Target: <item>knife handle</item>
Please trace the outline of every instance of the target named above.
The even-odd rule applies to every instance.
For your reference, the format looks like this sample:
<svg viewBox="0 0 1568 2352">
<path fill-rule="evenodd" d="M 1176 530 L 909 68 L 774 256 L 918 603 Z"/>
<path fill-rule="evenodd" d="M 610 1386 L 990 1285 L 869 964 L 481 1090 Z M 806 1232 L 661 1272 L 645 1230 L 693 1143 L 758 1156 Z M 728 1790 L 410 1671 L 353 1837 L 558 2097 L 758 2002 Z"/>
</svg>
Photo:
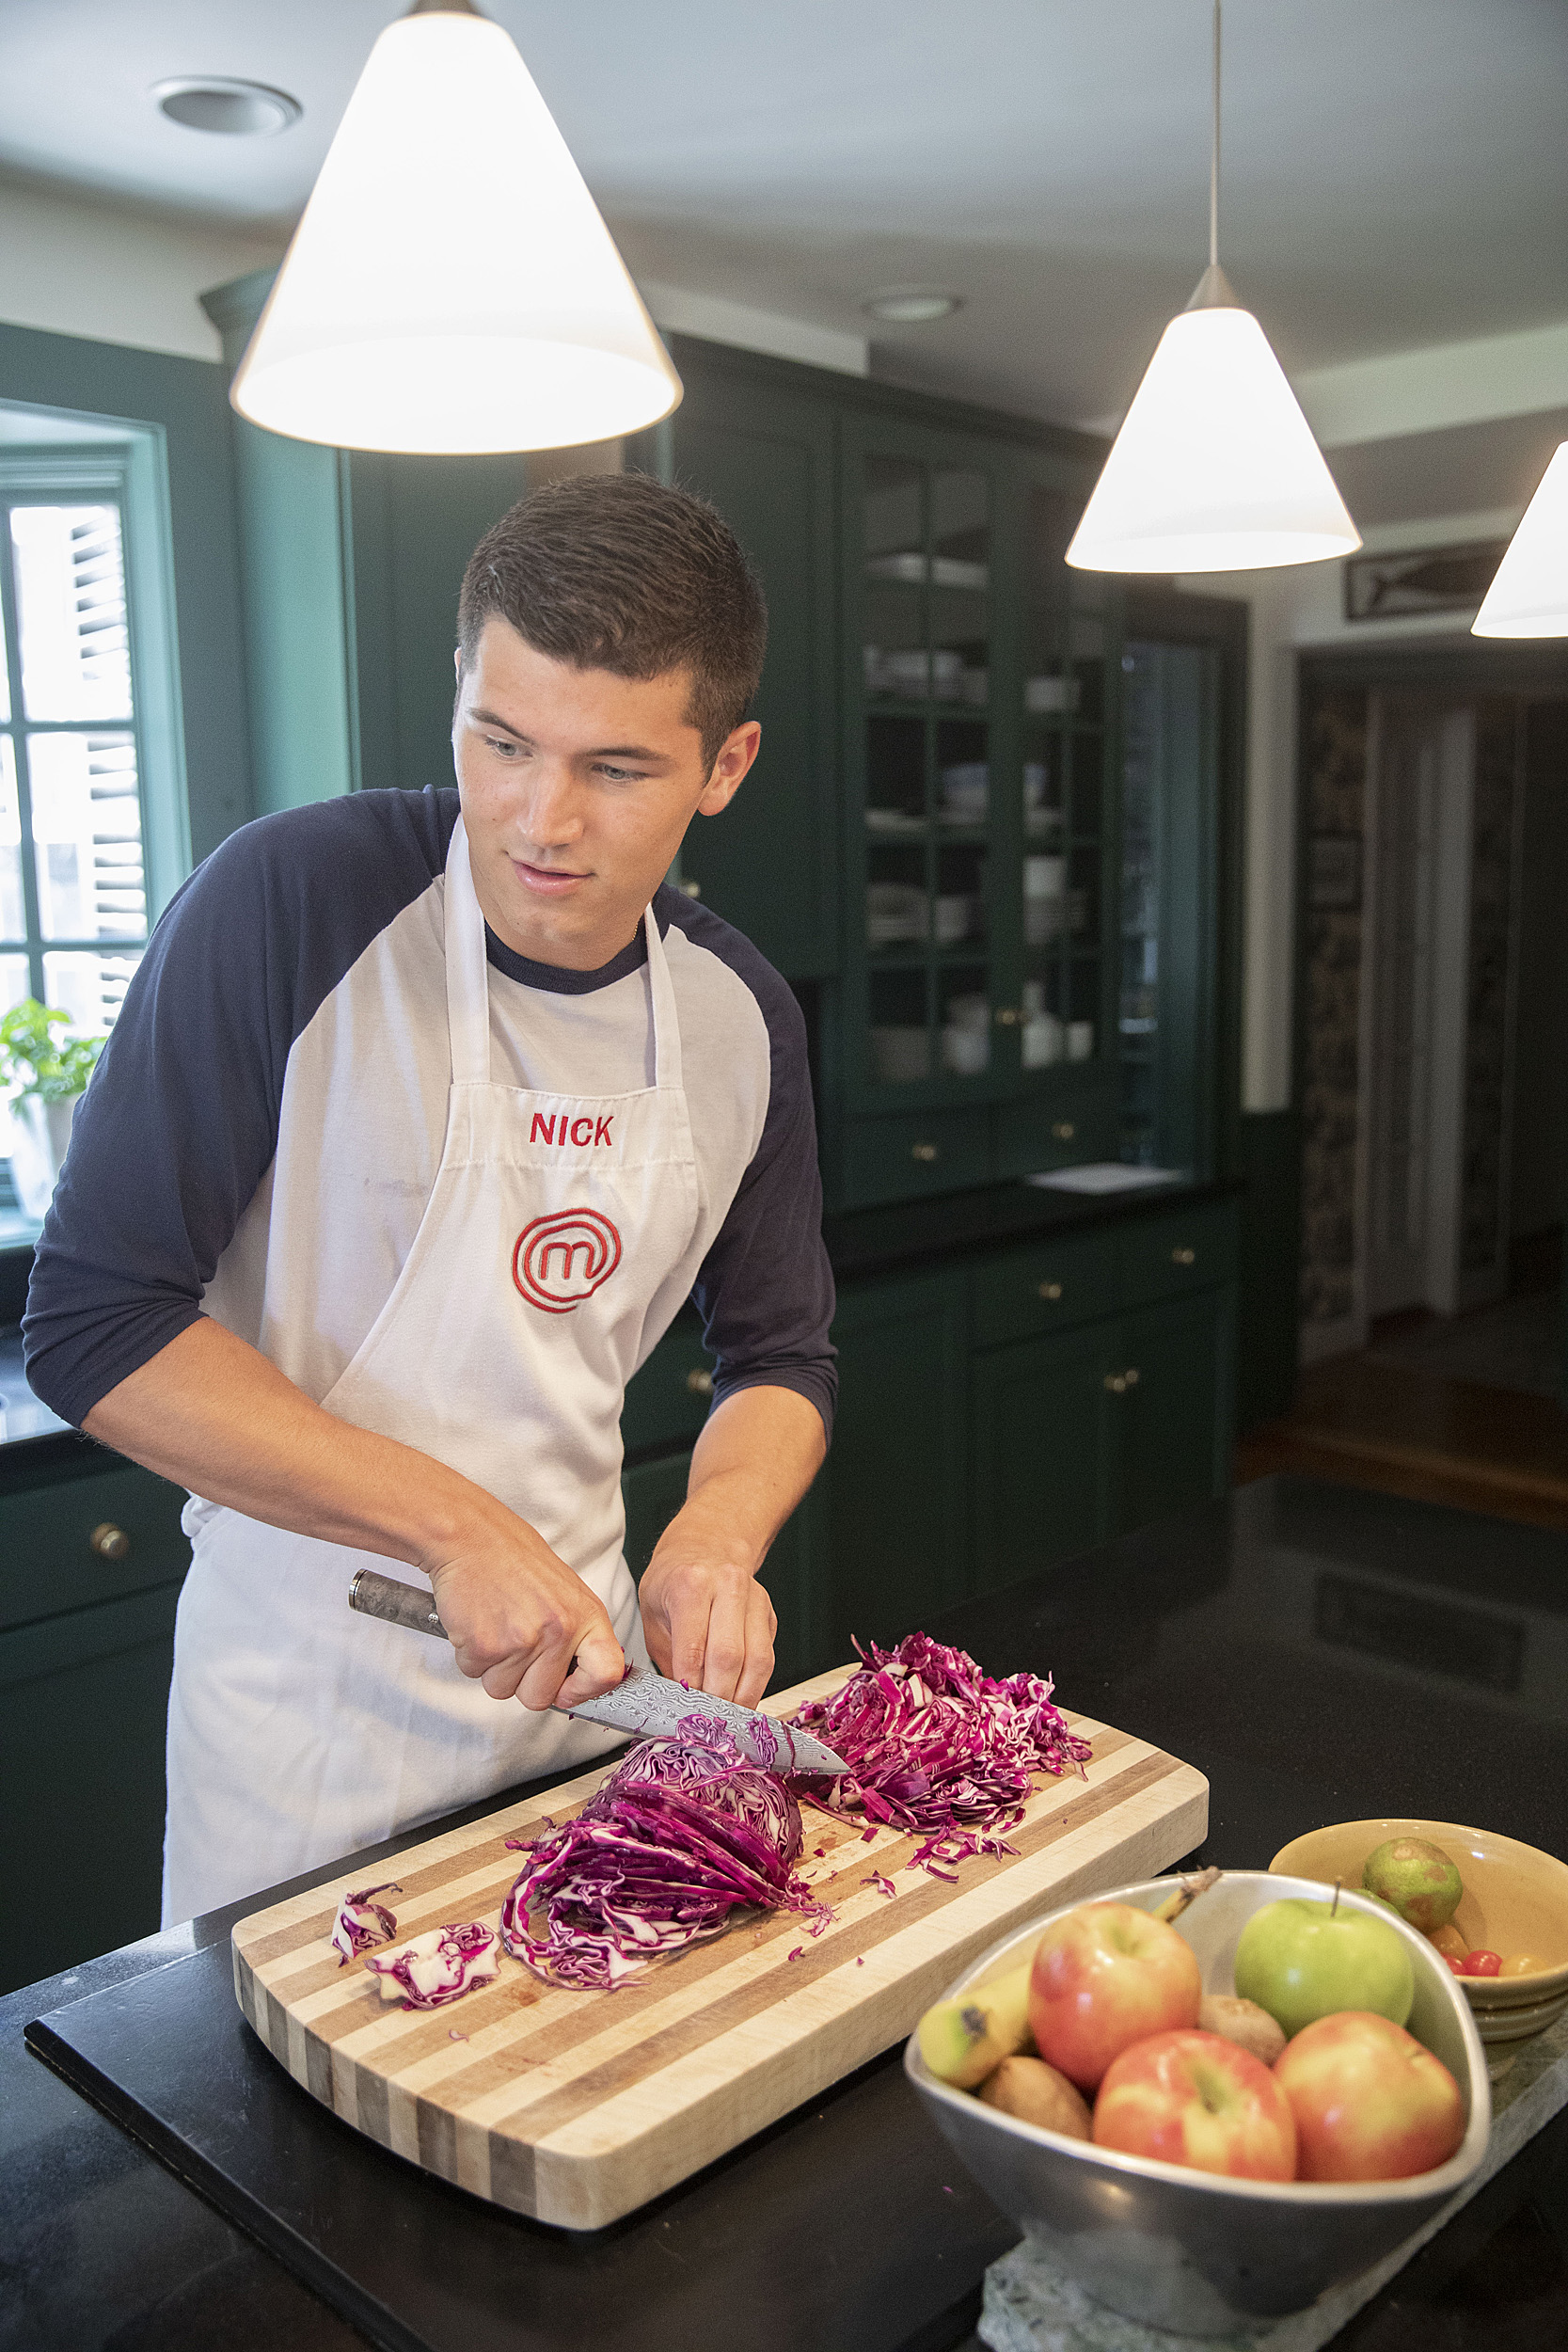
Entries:
<svg viewBox="0 0 1568 2352">
<path fill-rule="evenodd" d="M 363 1567 L 355 1573 L 348 1590 L 349 1609 L 439 1639 L 450 1639 L 438 1615 L 432 1594 Z"/>
</svg>

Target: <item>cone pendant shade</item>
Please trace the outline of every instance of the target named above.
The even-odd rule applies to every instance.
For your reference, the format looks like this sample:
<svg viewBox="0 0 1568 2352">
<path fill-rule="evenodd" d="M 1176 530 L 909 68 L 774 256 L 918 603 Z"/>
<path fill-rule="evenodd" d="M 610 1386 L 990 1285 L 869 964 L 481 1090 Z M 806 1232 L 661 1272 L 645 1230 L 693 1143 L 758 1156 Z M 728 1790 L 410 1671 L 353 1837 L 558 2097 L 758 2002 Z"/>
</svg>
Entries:
<svg viewBox="0 0 1568 2352">
<path fill-rule="evenodd" d="M 1237 305 L 1221 271 L 1211 266 L 1190 306 L 1165 328 L 1068 551 L 1068 564 L 1091 570 L 1163 574 L 1261 568 L 1310 562 L 1353 551 L 1362 544 L 1298 403 L 1256 318 Z"/>
<path fill-rule="evenodd" d="M 1514 534 L 1472 626 L 1472 633 L 1481 637 L 1527 638 L 1568 636 L 1568 443 L 1560 444 Z"/>
<path fill-rule="evenodd" d="M 502 27 L 469 12 L 437 8 L 396 21 L 380 35 L 356 86 L 230 392 L 234 407 L 261 427 L 308 440 L 378 451 L 475 453 L 555 447 L 607 438 L 650 424 L 677 405 L 682 388 L 605 224 L 515 44 Z"/>
</svg>

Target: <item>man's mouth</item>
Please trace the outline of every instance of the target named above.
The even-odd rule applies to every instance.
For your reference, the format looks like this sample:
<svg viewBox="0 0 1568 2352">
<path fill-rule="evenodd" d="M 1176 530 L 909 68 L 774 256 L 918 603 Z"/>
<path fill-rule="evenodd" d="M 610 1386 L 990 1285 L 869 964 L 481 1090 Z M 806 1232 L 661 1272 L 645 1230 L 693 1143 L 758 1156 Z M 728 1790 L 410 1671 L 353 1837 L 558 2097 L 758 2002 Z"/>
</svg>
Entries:
<svg viewBox="0 0 1568 2352">
<path fill-rule="evenodd" d="M 531 894 L 547 898 L 566 897 L 591 877 L 585 872 L 541 866 L 514 857 L 509 861 L 518 880 Z"/>
</svg>

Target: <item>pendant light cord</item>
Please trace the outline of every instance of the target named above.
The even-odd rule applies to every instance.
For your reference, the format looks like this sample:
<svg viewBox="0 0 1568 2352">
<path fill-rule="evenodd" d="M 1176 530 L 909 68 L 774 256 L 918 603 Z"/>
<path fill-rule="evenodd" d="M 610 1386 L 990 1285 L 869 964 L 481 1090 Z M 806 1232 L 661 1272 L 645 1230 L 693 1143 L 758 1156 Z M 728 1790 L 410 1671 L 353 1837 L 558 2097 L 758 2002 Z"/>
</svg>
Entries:
<svg viewBox="0 0 1568 2352">
<path fill-rule="evenodd" d="M 1220 155 L 1221 48 L 1221 0 L 1213 0 L 1212 16 L 1212 97 L 1209 262 L 1212 268 L 1218 266 L 1218 219 Z"/>
</svg>

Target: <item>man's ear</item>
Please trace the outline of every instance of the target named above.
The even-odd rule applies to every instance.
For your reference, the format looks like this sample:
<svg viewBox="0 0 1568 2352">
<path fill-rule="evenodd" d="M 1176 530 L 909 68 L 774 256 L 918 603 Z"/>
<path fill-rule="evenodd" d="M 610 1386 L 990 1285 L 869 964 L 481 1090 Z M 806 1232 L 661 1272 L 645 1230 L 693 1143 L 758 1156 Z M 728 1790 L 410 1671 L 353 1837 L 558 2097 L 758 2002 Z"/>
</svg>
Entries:
<svg viewBox="0 0 1568 2352">
<path fill-rule="evenodd" d="M 703 794 L 697 804 L 697 814 L 715 816 L 726 808 L 756 758 L 761 738 L 760 723 L 748 721 L 732 732 L 719 752 Z"/>
</svg>

